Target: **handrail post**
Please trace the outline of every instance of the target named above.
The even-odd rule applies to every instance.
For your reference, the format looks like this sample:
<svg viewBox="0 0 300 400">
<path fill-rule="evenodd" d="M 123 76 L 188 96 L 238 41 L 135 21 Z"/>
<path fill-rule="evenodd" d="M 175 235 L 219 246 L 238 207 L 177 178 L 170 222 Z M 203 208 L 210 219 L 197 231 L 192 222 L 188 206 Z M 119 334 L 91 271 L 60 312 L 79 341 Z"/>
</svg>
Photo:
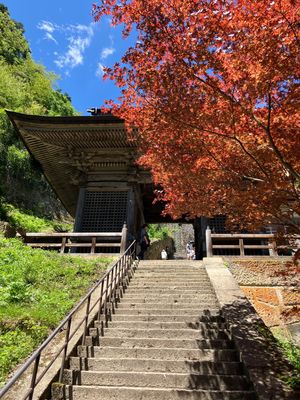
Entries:
<svg viewBox="0 0 300 400">
<path fill-rule="evenodd" d="M 88 321 L 90 309 L 91 295 L 89 295 L 87 299 L 86 311 L 84 327 L 83 335 L 82 340 L 82 345 L 85 345 L 86 335 L 87 337 L 88 325 Z"/>
<path fill-rule="evenodd" d="M 104 281 L 102 281 L 100 285 L 100 290 L 99 301 L 98 318 L 99 322 L 100 321 L 101 313 L 102 313 L 103 297 L 103 291 Z"/>
<path fill-rule="evenodd" d="M 65 343 L 62 357 L 62 361 L 60 370 L 58 382 L 62 383 L 63 377 L 63 373 L 68 350 L 69 338 L 71 327 L 72 318 L 69 318 L 68 323 L 67 321 L 67 326 L 65 338 Z"/>
<path fill-rule="evenodd" d="M 40 355 L 39 353 L 36 359 L 35 358 L 34 368 L 32 373 L 31 384 L 30 386 L 31 392 L 28 398 L 30 400 L 32 400 L 35 388 L 36 379 L 38 371 L 39 363 L 40 359 Z"/>
<path fill-rule="evenodd" d="M 212 239 L 211 234 L 211 230 L 209 226 L 207 226 L 206 231 L 206 245 L 207 257 L 212 257 L 213 255 Z"/>
<path fill-rule="evenodd" d="M 122 229 L 121 243 L 120 248 L 120 252 L 123 253 L 126 251 L 127 236 L 128 232 L 127 226 L 125 222 Z"/>
</svg>

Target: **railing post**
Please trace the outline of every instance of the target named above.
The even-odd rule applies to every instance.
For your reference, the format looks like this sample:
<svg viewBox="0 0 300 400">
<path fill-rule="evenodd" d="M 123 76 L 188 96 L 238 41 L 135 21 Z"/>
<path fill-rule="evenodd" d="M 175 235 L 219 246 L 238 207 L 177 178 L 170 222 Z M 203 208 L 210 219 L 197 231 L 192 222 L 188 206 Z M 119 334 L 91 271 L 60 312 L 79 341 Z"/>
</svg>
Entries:
<svg viewBox="0 0 300 400">
<path fill-rule="evenodd" d="M 274 238 L 273 238 L 269 240 L 269 244 L 271 245 L 271 248 L 269 248 L 269 256 L 278 256 L 278 254 L 276 248 L 276 240 L 275 242 Z"/>
<path fill-rule="evenodd" d="M 206 233 L 206 247 L 207 257 L 211 257 L 213 256 L 212 239 L 211 234 L 211 230 L 209 226 L 207 226 Z"/>
<path fill-rule="evenodd" d="M 62 239 L 62 243 L 60 251 L 61 254 L 63 254 L 65 250 L 67 239 L 68 238 L 64 237 Z"/>
<path fill-rule="evenodd" d="M 127 239 L 127 235 L 128 231 L 126 223 L 124 223 L 122 230 L 121 242 L 120 251 L 122 253 L 124 253 L 126 250 Z"/>
<path fill-rule="evenodd" d="M 239 241 L 240 252 L 240 256 L 244 256 L 245 255 L 244 246 L 243 238 L 240 238 Z"/>
<path fill-rule="evenodd" d="M 91 254 L 95 254 L 96 248 L 96 237 L 92 237 L 91 250 Z"/>
</svg>

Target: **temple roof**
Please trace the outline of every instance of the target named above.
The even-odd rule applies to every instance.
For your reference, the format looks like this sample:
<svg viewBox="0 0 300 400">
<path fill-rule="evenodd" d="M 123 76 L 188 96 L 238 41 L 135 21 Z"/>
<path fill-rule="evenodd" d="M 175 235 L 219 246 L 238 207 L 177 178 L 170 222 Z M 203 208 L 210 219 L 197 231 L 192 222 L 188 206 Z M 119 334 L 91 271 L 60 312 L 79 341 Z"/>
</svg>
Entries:
<svg viewBox="0 0 300 400">
<path fill-rule="evenodd" d="M 31 155 L 40 165 L 47 179 L 70 214 L 75 216 L 77 198 L 80 186 L 90 180 L 123 182 L 132 180 L 142 183 L 151 181 L 149 174 L 135 164 L 136 154 L 136 144 L 128 140 L 123 120 L 111 115 L 55 117 L 28 115 L 7 111 L 9 117 Z"/>
</svg>

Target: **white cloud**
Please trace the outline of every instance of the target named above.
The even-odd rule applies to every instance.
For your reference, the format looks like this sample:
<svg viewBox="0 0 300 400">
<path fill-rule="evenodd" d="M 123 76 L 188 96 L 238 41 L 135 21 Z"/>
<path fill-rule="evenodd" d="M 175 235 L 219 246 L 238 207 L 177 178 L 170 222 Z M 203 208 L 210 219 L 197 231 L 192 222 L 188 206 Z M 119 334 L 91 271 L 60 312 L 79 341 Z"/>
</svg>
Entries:
<svg viewBox="0 0 300 400">
<path fill-rule="evenodd" d="M 47 32 L 46 31 L 45 38 L 56 43 L 57 45 L 58 43 L 56 39 L 55 39 L 51 33 Z"/>
<path fill-rule="evenodd" d="M 94 27 L 97 26 L 93 23 L 89 24 L 91 25 L 84 25 L 80 24 L 74 25 L 69 25 L 65 26 L 65 29 L 77 33 L 84 33 L 84 32 L 89 36 L 93 36 L 94 32 Z"/>
<path fill-rule="evenodd" d="M 96 72 L 96 76 L 100 78 L 102 78 L 104 74 L 104 70 L 105 66 L 101 63 L 98 63 L 97 69 Z"/>
<path fill-rule="evenodd" d="M 90 46 L 94 32 L 94 24 L 86 25 L 77 25 L 71 25 L 61 26 L 60 29 L 65 35 L 69 44 L 68 45 L 65 53 L 58 55 L 54 61 L 56 65 L 60 68 L 73 68 L 84 63 L 84 53 L 86 49 Z"/>
<path fill-rule="evenodd" d="M 84 63 L 84 51 L 90 46 L 96 25 L 94 22 L 88 25 L 78 24 L 58 25 L 49 21 L 41 21 L 37 27 L 45 33 L 44 39 L 55 42 L 58 46 L 57 36 L 60 35 L 59 38 L 60 44 L 67 41 L 66 51 L 54 52 L 55 57 L 54 62 L 59 68 L 73 68 Z M 53 32 L 56 34 L 54 38 Z"/>
<path fill-rule="evenodd" d="M 68 37 L 69 43 L 66 53 L 57 57 L 57 58 L 54 62 L 59 68 L 68 67 L 73 68 L 79 65 L 83 64 L 84 59 L 83 55 L 86 48 L 90 45 L 92 36 L 90 35 L 84 38 L 72 36 Z"/>
<path fill-rule="evenodd" d="M 100 57 L 102 61 L 103 60 L 105 59 L 114 53 L 116 49 L 112 47 L 107 47 L 102 49 Z"/>
<path fill-rule="evenodd" d="M 43 30 L 49 33 L 53 33 L 56 29 L 57 28 L 52 22 L 48 21 L 43 21 L 39 23 L 37 27 L 39 28 L 37 29 Z"/>
<path fill-rule="evenodd" d="M 108 24 L 110 27 L 110 28 L 114 28 L 112 21 L 112 18 L 110 17 L 106 17 L 105 19 Z"/>
<path fill-rule="evenodd" d="M 42 21 L 37 25 L 38 29 L 39 29 L 45 32 L 44 40 L 45 39 L 51 41 L 52 41 L 57 44 L 58 44 L 57 40 L 54 38 L 53 33 L 58 30 L 59 27 L 51 22 L 49 21 Z"/>
<path fill-rule="evenodd" d="M 114 44 L 114 37 L 111 33 L 109 36 L 109 40 L 110 40 L 112 47 Z"/>
</svg>

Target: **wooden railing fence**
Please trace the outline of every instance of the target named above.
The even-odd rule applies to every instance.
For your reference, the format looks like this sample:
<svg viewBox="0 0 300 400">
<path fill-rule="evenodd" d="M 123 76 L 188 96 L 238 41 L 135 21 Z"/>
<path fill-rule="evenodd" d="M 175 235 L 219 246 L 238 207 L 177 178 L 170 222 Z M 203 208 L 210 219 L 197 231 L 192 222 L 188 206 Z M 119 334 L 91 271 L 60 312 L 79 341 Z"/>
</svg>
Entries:
<svg viewBox="0 0 300 400">
<path fill-rule="evenodd" d="M 26 245 L 36 248 L 56 249 L 61 253 L 65 253 L 69 249 L 86 248 L 90 248 L 90 254 L 95 254 L 97 248 L 114 248 L 118 249 L 118 252 L 122 253 L 126 250 L 127 240 L 127 227 L 125 223 L 121 232 L 73 232 L 51 233 L 26 233 L 23 238 Z"/>
<path fill-rule="evenodd" d="M 283 248 L 288 248 L 285 246 L 277 246 L 276 243 L 274 234 L 245 234 L 241 233 L 233 234 L 227 234 L 213 233 L 209 227 L 206 230 L 206 247 L 207 257 L 212 257 L 214 254 L 214 249 L 228 250 L 237 249 L 239 250 L 239 256 L 245 256 L 245 250 L 249 249 L 254 250 L 268 250 L 268 254 L 265 255 L 274 256 L 278 256 L 278 249 Z M 250 244 L 249 243 L 245 244 L 245 240 L 248 242 L 252 240 L 259 241 L 260 244 L 256 243 Z M 226 242 L 225 244 L 215 244 L 214 242 L 215 240 Z M 294 242 L 293 247 L 300 247 L 300 243 L 296 244 Z M 267 242 L 267 244 L 261 244 L 262 241 Z M 232 244 L 232 243 L 238 241 L 238 244 Z"/>
</svg>

